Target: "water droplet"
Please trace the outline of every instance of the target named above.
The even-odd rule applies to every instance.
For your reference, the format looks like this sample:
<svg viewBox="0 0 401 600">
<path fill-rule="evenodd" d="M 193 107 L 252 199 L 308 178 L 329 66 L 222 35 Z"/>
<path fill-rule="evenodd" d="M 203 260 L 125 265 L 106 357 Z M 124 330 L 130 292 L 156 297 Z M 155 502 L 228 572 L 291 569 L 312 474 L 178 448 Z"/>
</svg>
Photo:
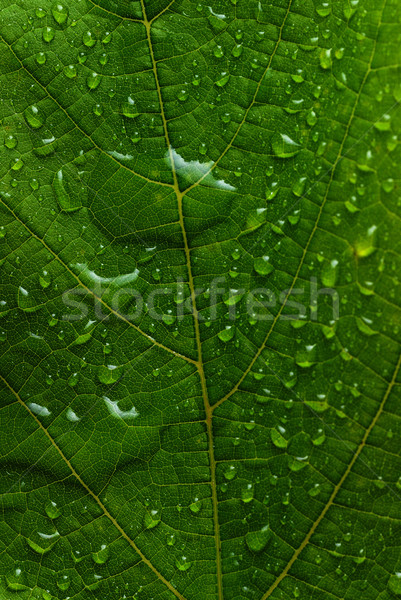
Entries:
<svg viewBox="0 0 401 600">
<path fill-rule="evenodd" d="M 40 128 L 43 124 L 43 118 L 37 106 L 33 105 L 27 107 L 24 112 L 24 116 L 29 126 L 35 129 Z"/>
<path fill-rule="evenodd" d="M 401 572 L 396 573 L 390 577 L 388 584 L 390 591 L 396 595 L 401 595 Z"/>
<path fill-rule="evenodd" d="M 43 41 L 44 41 L 47 43 L 49 43 L 54 39 L 55 35 L 55 30 L 50 27 L 45 27 L 42 34 Z"/>
<path fill-rule="evenodd" d="M 246 543 L 249 549 L 254 552 L 261 552 L 265 547 L 271 535 L 271 531 L 268 525 L 265 525 L 262 529 L 258 531 L 248 532 L 245 537 Z"/>
<path fill-rule="evenodd" d="M 198 513 L 201 510 L 202 506 L 202 501 L 197 498 L 195 498 L 194 502 L 190 504 L 189 509 L 190 507 L 191 512 L 196 513 L 194 514 Z"/>
<path fill-rule="evenodd" d="M 331 49 L 322 49 L 319 56 L 320 62 L 321 67 L 326 70 L 330 68 L 331 68 L 332 64 Z"/>
<path fill-rule="evenodd" d="M 79 380 L 79 373 L 77 372 L 75 372 L 71 374 L 67 381 L 68 385 L 71 387 L 75 387 L 77 384 Z"/>
<path fill-rule="evenodd" d="M 235 465 L 228 465 L 225 470 L 224 472 L 224 476 L 227 480 L 231 480 L 234 479 L 237 473 L 237 469 L 236 469 Z"/>
<path fill-rule="evenodd" d="M 68 17 L 68 11 L 67 7 L 66 7 L 61 4 L 55 4 L 52 9 L 52 14 L 55 20 L 58 24 L 64 24 Z"/>
<path fill-rule="evenodd" d="M 97 552 L 92 552 L 92 557 L 93 561 L 97 564 L 104 564 L 109 559 L 110 553 L 108 546 L 106 544 L 102 544 L 100 548 Z"/>
<path fill-rule="evenodd" d="M 39 276 L 39 282 L 42 288 L 48 288 L 51 282 L 51 277 L 47 270 L 43 270 Z"/>
<path fill-rule="evenodd" d="M 90 31 L 88 31 L 83 34 L 82 40 L 85 46 L 89 47 L 93 47 L 96 43 L 96 39 Z"/>
<path fill-rule="evenodd" d="M 65 574 L 59 576 L 57 580 L 57 584 L 58 588 L 62 591 L 66 591 L 70 586 L 71 582 L 69 575 Z"/>
<path fill-rule="evenodd" d="M 190 562 L 186 556 L 180 556 L 180 557 L 176 559 L 176 567 L 181 571 L 186 571 L 191 567 L 192 563 L 193 562 Z"/>
<path fill-rule="evenodd" d="M 189 97 L 187 89 L 184 88 L 178 91 L 176 98 L 181 102 L 185 102 L 188 98 Z"/>
<path fill-rule="evenodd" d="M 226 326 L 224 330 L 220 331 L 218 334 L 219 339 L 225 343 L 229 341 L 234 337 L 235 333 L 235 328 L 232 326 Z"/>
<path fill-rule="evenodd" d="M 221 75 L 220 79 L 219 79 L 214 83 L 219 87 L 224 87 L 228 82 L 230 78 L 230 74 L 225 73 L 227 72 L 222 72 Z"/>
<path fill-rule="evenodd" d="M 112 39 L 112 33 L 110 32 L 106 32 L 106 33 L 102 40 L 102 43 L 106 45 L 110 43 Z"/>
<path fill-rule="evenodd" d="M 296 364 L 302 368 L 308 368 L 313 365 L 315 361 L 316 349 L 316 345 L 307 345 L 304 349 L 297 351 L 295 359 L 296 360 Z"/>
<path fill-rule="evenodd" d="M 67 212 L 72 212 L 77 210 L 81 208 L 81 204 L 80 199 L 78 194 L 72 194 L 66 178 L 65 178 L 62 170 L 60 169 L 56 175 L 53 181 L 53 187 L 59 205 L 61 209 Z"/>
<path fill-rule="evenodd" d="M 100 65 L 105 66 L 107 64 L 108 60 L 108 55 L 106 53 L 102 53 L 99 58 L 99 64 L 102 64 Z"/>
<path fill-rule="evenodd" d="M 138 117 L 140 113 L 137 108 L 136 105 L 135 101 L 129 96 L 126 102 L 123 104 L 122 109 L 122 113 L 125 117 L 130 118 L 134 118 Z"/>
<path fill-rule="evenodd" d="M 166 538 L 166 542 L 168 546 L 172 546 L 175 545 L 176 541 L 176 534 L 174 533 L 170 534 L 168 534 Z"/>
<path fill-rule="evenodd" d="M 298 197 L 301 197 L 304 193 L 306 185 L 307 179 L 306 177 L 302 177 L 293 185 L 292 190 L 293 194 Z"/>
<path fill-rule="evenodd" d="M 274 268 L 269 261 L 270 260 L 269 256 L 261 256 L 263 257 L 259 257 L 254 260 L 254 268 L 257 273 L 264 276 L 269 275 L 274 269 Z"/>
<path fill-rule="evenodd" d="M 45 507 L 45 511 L 48 517 L 52 519 L 56 519 L 57 518 L 62 514 L 60 509 L 58 508 L 57 503 L 53 501 L 49 501 L 46 505 Z"/>
<path fill-rule="evenodd" d="M 77 75 L 77 70 L 75 66 L 75 65 L 70 64 L 72 65 L 65 66 L 63 71 L 66 76 L 71 79 L 76 77 Z"/>
<path fill-rule="evenodd" d="M 270 436 L 273 443 L 276 447 L 283 449 L 287 447 L 288 443 L 287 441 L 282 434 L 278 429 L 272 429 L 270 432 Z"/>
<path fill-rule="evenodd" d="M 15 568 L 11 573 L 6 576 L 7 587 L 13 591 L 20 591 L 29 589 L 25 582 L 25 576 L 20 568 Z"/>
<path fill-rule="evenodd" d="M 93 113 L 97 116 L 101 116 L 103 113 L 103 107 L 99 104 L 95 104 L 93 108 Z"/>
<path fill-rule="evenodd" d="M 241 56 L 243 51 L 243 47 L 242 44 L 236 44 L 233 48 L 231 53 L 233 57 L 237 58 Z"/>
<path fill-rule="evenodd" d="M 116 383 L 122 376 L 123 372 L 123 368 L 121 365 L 120 367 L 113 365 L 102 365 L 98 371 L 98 378 L 101 383 L 109 385 Z"/>
<path fill-rule="evenodd" d="M 394 180 L 391 178 L 389 178 L 382 182 L 382 187 L 385 192 L 388 193 L 392 192 L 394 188 L 395 184 Z"/>
<path fill-rule="evenodd" d="M 46 15 L 46 11 L 42 8 L 37 8 L 35 12 L 36 16 L 41 19 L 45 17 Z"/>
<path fill-rule="evenodd" d="M 323 2 L 321 5 L 316 8 L 316 11 L 318 15 L 322 17 L 326 17 L 330 14 L 332 10 L 330 5 L 329 2 Z"/>
<path fill-rule="evenodd" d="M 87 80 L 87 84 L 89 89 L 94 90 L 98 87 L 101 81 L 101 75 L 95 72 L 92 72 L 88 75 Z"/>
<path fill-rule="evenodd" d="M 301 149 L 300 145 L 287 135 L 285 134 L 276 133 L 273 137 L 272 142 L 272 147 L 274 152 L 277 157 L 283 158 L 287 158 L 292 157 L 298 153 Z"/>
<path fill-rule="evenodd" d="M 338 275 L 338 261 L 334 259 L 329 262 L 328 261 L 323 264 L 321 272 L 321 278 L 322 282 L 325 287 L 334 287 L 337 281 Z"/>
<path fill-rule="evenodd" d="M 219 45 L 217 45 L 214 49 L 213 53 L 216 58 L 221 58 L 224 54 L 224 52 L 221 46 Z"/>
<path fill-rule="evenodd" d="M 242 489 L 241 494 L 241 498 L 244 503 L 248 503 L 252 501 L 254 497 L 254 487 L 252 483 L 248 483 L 245 488 Z"/>
<path fill-rule="evenodd" d="M 7 136 L 6 137 L 4 143 L 7 148 L 12 149 L 16 147 L 17 145 L 17 140 L 13 135 L 9 135 Z"/>
</svg>

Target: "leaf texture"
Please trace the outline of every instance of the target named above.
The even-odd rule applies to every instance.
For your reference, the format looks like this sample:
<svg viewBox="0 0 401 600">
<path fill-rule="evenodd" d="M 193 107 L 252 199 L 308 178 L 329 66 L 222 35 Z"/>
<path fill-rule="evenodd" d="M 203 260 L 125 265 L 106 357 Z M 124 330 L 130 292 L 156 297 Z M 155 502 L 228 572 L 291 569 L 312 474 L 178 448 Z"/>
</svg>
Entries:
<svg viewBox="0 0 401 600">
<path fill-rule="evenodd" d="M 390 600 L 401 595 L 400 520 L 401 509 L 400 304 L 400 114 L 401 10 L 398 0 L 273 0 L 215 0 L 210 4 L 185 0 L 60 0 L 0 0 L 0 55 L 2 144 L 0 148 L 0 332 L 1 460 L 0 598 L 98 600 L 278 600 L 305 599 Z"/>
</svg>

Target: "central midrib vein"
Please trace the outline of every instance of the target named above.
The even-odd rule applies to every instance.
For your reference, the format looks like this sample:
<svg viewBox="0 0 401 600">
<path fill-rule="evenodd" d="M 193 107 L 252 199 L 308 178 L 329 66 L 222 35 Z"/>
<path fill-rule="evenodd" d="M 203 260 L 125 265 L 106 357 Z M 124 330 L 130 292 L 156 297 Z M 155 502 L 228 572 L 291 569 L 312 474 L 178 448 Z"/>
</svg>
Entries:
<svg viewBox="0 0 401 600">
<path fill-rule="evenodd" d="M 145 9 L 144 0 L 141 0 L 141 4 L 147 36 L 148 43 L 160 108 L 160 112 L 169 155 L 170 163 L 173 176 L 173 185 L 177 200 L 179 216 L 179 221 L 182 232 L 187 268 L 195 335 L 197 350 L 197 359 L 196 364 L 201 384 L 206 421 L 208 441 L 208 449 L 211 474 L 211 486 L 213 510 L 214 533 L 216 549 L 216 571 L 218 595 L 218 600 L 223 600 L 221 553 L 221 546 L 218 513 L 218 505 L 216 475 L 216 463 L 214 453 L 212 418 L 212 409 L 209 401 L 203 362 L 201 340 L 194 282 L 188 240 L 184 222 L 183 209 L 183 197 L 186 193 L 180 190 L 174 160 L 173 150 L 170 141 L 157 69 L 151 38 L 151 21 L 148 20 Z"/>
</svg>

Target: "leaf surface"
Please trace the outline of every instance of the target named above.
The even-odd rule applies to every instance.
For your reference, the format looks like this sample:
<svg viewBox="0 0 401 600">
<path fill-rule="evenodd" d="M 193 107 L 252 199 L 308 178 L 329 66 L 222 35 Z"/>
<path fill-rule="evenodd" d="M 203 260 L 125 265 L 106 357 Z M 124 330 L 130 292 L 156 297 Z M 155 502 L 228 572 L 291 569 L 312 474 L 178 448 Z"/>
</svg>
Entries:
<svg viewBox="0 0 401 600">
<path fill-rule="evenodd" d="M 0 324 L 1 463 L 0 596 L 27 599 L 289 600 L 293 598 L 387 600 L 401 596 L 400 521 L 400 285 L 399 116 L 401 43 L 399 1 L 367 0 L 344 2 L 217 0 L 210 5 L 185 0 L 95 1 L 0 0 L 1 83 L 0 214 L 1 319 Z"/>
</svg>

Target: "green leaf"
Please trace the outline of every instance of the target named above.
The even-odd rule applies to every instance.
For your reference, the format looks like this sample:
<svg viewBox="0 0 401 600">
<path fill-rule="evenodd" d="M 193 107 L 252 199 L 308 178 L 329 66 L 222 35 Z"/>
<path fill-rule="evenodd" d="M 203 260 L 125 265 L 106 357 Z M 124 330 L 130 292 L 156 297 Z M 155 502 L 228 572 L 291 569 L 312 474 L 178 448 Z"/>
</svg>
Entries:
<svg viewBox="0 0 401 600">
<path fill-rule="evenodd" d="M 274 0 L 214 0 L 210 4 L 188 0 L 60 0 L 2 0 L 0 14 L 1 137 L 0 142 L 0 333 L 1 453 L 0 598 L 28 600 L 125 600 L 275 600 L 306 599 L 389 600 L 401 596 L 400 306 L 400 125 L 401 10 L 399 0 Z"/>
</svg>

